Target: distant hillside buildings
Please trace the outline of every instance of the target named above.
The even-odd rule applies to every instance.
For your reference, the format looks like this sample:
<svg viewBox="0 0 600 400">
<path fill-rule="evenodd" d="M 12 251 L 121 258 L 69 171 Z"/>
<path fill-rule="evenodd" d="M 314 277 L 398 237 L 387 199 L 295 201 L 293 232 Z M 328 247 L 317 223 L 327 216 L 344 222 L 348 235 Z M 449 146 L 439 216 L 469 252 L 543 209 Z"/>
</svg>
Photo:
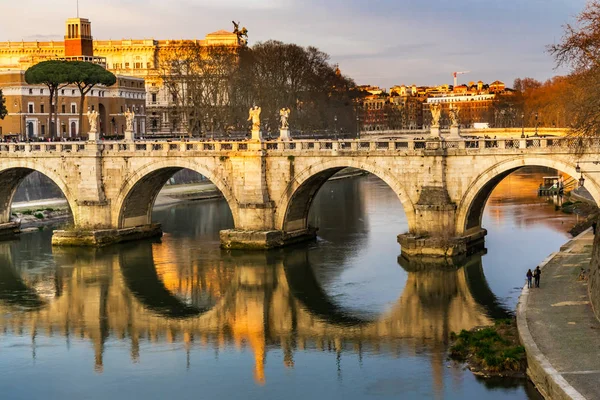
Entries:
<svg viewBox="0 0 600 400">
<path fill-rule="evenodd" d="M 454 87 L 450 85 L 444 85 L 432 87 L 414 85 L 410 86 L 403 85 L 390 88 L 389 93 L 379 87 L 369 86 L 358 86 L 363 95 L 357 101 L 362 131 L 410 130 L 427 128 L 431 122 L 431 115 L 429 108 L 431 103 L 440 103 L 442 107 L 442 118 L 440 122 L 441 126 L 449 126 L 448 110 L 451 104 L 460 108 L 460 122 L 463 127 L 471 127 L 477 123 L 487 123 L 491 126 L 502 126 L 514 125 L 518 117 L 516 108 L 499 109 L 497 105 L 501 97 L 512 95 L 513 91 L 507 88 L 500 80 L 487 85 L 480 81 Z"/>
</svg>

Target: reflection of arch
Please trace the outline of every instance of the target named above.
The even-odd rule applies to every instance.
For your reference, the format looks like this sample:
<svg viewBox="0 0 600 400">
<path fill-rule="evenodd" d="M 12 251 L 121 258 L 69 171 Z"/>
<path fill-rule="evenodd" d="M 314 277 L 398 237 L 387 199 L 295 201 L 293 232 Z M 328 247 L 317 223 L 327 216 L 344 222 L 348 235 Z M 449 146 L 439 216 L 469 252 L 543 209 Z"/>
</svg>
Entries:
<svg viewBox="0 0 600 400">
<path fill-rule="evenodd" d="M 28 287 L 18 274 L 13 269 L 13 264 L 9 245 L 4 245 L 0 254 L 0 301 L 11 306 L 18 306 L 28 310 L 38 309 L 44 306 L 45 302 L 41 299 L 35 290 Z"/>
<path fill-rule="evenodd" d="M 408 222 L 409 231 L 412 231 L 415 224 L 415 210 L 412 202 L 400 181 L 388 171 L 372 164 L 351 158 L 324 159 L 321 163 L 314 164 L 297 174 L 287 187 L 285 192 L 277 207 L 276 217 L 276 226 L 287 232 L 305 229 L 308 227 L 308 216 L 311 204 L 316 194 L 325 182 L 336 173 L 347 167 L 351 167 L 372 173 L 387 184 L 398 196 L 403 206 Z"/>
<path fill-rule="evenodd" d="M 331 300 L 321 287 L 315 276 L 308 257 L 308 249 L 302 249 L 298 248 L 291 251 L 286 251 L 283 262 L 287 283 L 294 298 L 304 305 L 309 313 L 320 318 L 329 323 L 339 325 L 350 326 L 365 325 L 371 323 L 372 321 L 352 316 Z"/>
<path fill-rule="evenodd" d="M 35 171 L 44 175 L 52 181 L 62 192 L 66 199 L 71 211 L 73 210 L 72 197 L 67 185 L 60 176 L 50 169 L 44 168 L 40 168 L 40 165 L 30 160 L 24 159 L 15 160 L 13 159 L 2 163 L 0 170 L 0 223 L 9 221 L 10 219 L 12 202 L 17 189 L 21 182 L 30 174 Z"/>
<path fill-rule="evenodd" d="M 475 229 L 481 227 L 481 222 L 485 205 L 491 193 L 500 181 L 513 172 L 522 167 L 529 166 L 540 166 L 552 168 L 568 174 L 572 177 L 576 177 L 578 175 L 575 169 L 575 161 L 564 160 L 553 158 L 547 158 L 543 156 L 523 156 L 501 162 L 491 167 L 481 174 L 470 184 L 462 198 L 458 207 L 457 214 L 457 222 L 456 226 L 457 234 L 461 235 L 471 229 Z M 586 187 L 598 205 L 600 203 L 600 186 L 593 177 L 584 174 L 587 183 Z"/>
<path fill-rule="evenodd" d="M 153 206 L 158 194 L 170 177 L 182 169 L 188 169 L 196 172 L 208 178 L 221 192 L 225 198 L 232 212 L 235 224 L 237 220 L 237 202 L 230 187 L 208 168 L 189 160 L 166 160 L 158 162 L 152 162 L 132 173 L 125 181 L 116 200 L 117 212 L 113 213 L 113 224 L 119 228 L 124 228 L 142 225 L 150 224 Z"/>
<path fill-rule="evenodd" d="M 494 319 L 500 319 L 509 318 L 513 315 L 511 311 L 505 307 L 491 290 L 488 284 L 483 270 L 482 261 L 482 257 L 486 252 L 480 252 L 467 258 L 463 258 L 456 264 L 442 266 L 439 264 L 431 264 L 415 262 L 404 257 L 402 255 L 398 257 L 398 262 L 400 266 L 410 274 L 429 273 L 427 272 L 451 273 L 455 271 L 464 275 L 468 292 L 475 302 L 484 308 L 487 316 Z"/>
<path fill-rule="evenodd" d="M 145 242 L 123 247 L 119 253 L 120 268 L 125 282 L 132 294 L 148 309 L 165 317 L 172 318 L 187 318 L 201 315 L 213 308 L 204 308 L 187 305 L 171 293 L 165 286 L 158 276 L 153 261 L 152 247 L 150 242 Z"/>
<path fill-rule="evenodd" d="M 466 277 L 466 281 L 470 292 L 475 301 L 484 307 L 488 316 L 494 319 L 506 319 L 511 318 L 514 314 L 511 310 L 506 308 L 490 288 L 484 273 L 481 255 L 470 257 L 465 263 L 463 270 Z"/>
</svg>

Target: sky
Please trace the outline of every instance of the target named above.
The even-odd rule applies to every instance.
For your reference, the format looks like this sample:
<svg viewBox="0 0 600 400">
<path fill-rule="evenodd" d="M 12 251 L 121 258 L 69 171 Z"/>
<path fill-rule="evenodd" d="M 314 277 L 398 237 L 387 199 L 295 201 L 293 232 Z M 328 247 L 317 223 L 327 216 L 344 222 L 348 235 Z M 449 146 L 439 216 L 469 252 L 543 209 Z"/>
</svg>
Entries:
<svg viewBox="0 0 600 400">
<path fill-rule="evenodd" d="M 559 74 L 565 74 L 567 70 L 556 70 L 554 60 L 546 51 L 546 45 L 560 41 L 564 24 L 572 22 L 585 5 L 584 0 L 237 0 L 79 0 L 79 15 L 91 20 L 94 39 L 150 38 L 159 39 L 201 39 L 208 33 L 222 29 L 232 31 L 232 20 L 240 21 L 249 30 L 249 44 L 272 39 L 308 46 L 314 46 L 331 55 L 331 63 L 337 63 L 344 74 L 354 79 L 357 84 L 370 84 L 386 88 L 401 84 L 431 85 L 452 84 L 452 71 L 471 71 L 459 77 L 459 83 L 481 80 L 488 83 L 498 79 L 510 86 L 516 77 L 532 77 L 542 81 Z M 0 41 L 62 40 L 65 19 L 77 15 L 76 0 L 0 0 Z"/>
</svg>

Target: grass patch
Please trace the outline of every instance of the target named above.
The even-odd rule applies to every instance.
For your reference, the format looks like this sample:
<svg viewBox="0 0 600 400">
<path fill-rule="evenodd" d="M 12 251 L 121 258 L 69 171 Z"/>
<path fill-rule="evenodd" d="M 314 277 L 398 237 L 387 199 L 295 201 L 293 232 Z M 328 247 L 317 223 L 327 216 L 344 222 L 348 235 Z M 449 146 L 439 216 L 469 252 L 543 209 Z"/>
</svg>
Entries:
<svg viewBox="0 0 600 400">
<path fill-rule="evenodd" d="M 43 213 L 39 212 L 37 212 L 36 214 L 35 212 L 35 217 L 38 219 L 44 219 L 45 217 Z"/>
<path fill-rule="evenodd" d="M 520 345 L 515 320 L 498 320 L 493 327 L 477 328 L 470 331 L 463 330 L 458 334 L 452 333 L 451 338 L 454 342 L 448 351 L 451 359 L 468 363 L 473 371 L 488 375 L 502 375 L 507 374 L 512 375 L 525 373 L 526 367 L 526 358 L 525 349 Z"/>
</svg>

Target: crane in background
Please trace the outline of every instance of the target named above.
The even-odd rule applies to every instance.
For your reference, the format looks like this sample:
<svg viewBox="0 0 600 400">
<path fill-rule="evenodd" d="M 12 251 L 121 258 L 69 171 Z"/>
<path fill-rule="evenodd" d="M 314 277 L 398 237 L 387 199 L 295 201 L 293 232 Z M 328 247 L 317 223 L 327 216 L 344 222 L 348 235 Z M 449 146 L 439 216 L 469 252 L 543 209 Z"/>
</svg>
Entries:
<svg viewBox="0 0 600 400">
<path fill-rule="evenodd" d="M 458 72 L 453 72 L 454 82 L 454 87 L 458 86 L 457 85 L 457 81 L 458 75 L 460 75 L 465 74 L 471 72 L 469 71 L 462 71 Z"/>
</svg>

